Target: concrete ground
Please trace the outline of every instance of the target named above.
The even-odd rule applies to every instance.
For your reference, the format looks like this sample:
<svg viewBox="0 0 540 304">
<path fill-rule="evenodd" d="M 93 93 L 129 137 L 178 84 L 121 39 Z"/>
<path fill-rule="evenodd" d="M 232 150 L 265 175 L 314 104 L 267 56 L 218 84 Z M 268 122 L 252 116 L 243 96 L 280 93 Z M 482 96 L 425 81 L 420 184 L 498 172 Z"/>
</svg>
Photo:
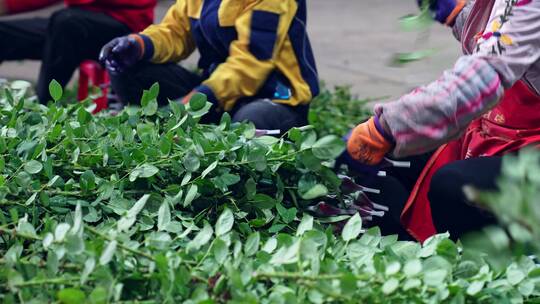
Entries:
<svg viewBox="0 0 540 304">
<path fill-rule="evenodd" d="M 370 1 L 360 0 L 307 0 L 309 12 L 308 28 L 316 57 L 321 80 L 330 85 L 351 85 L 354 93 L 361 97 L 375 97 L 386 96 L 394 98 L 416 86 L 433 80 L 445 69 L 451 67 L 459 53 L 459 45 L 452 36 L 450 30 L 435 24 L 430 31 L 427 41 L 419 43 L 419 33 L 405 33 L 400 30 L 398 21 L 401 16 L 417 12 L 415 0 L 374 0 Z M 0 78 L 35 80 L 39 67 L 39 62 L 24 61 L 4 63 L 0 66 Z M 401 67 L 389 66 L 394 53 L 433 48 L 438 51 L 430 58 Z M 157 10 L 158 20 L 163 16 L 167 8 L 173 1 L 161 1 Z M 55 7 L 19 17 L 42 15 L 46 16 L 59 7 Z M 196 55 L 185 64 L 196 65 Z"/>
</svg>

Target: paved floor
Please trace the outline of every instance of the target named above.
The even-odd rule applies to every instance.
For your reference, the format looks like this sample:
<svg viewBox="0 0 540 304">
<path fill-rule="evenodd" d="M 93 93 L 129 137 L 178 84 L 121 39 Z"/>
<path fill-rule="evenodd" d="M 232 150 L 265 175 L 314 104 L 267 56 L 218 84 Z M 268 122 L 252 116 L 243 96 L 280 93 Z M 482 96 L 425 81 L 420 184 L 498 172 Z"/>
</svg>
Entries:
<svg viewBox="0 0 540 304">
<path fill-rule="evenodd" d="M 385 96 L 396 97 L 416 86 L 434 79 L 446 68 L 451 66 L 459 54 L 459 45 L 453 38 L 449 30 L 435 24 L 430 31 L 428 41 L 419 46 L 418 41 L 419 33 L 405 33 L 400 30 L 398 21 L 401 16 L 416 12 L 415 0 L 307 0 L 309 12 L 308 28 L 316 56 L 321 79 L 330 85 L 351 85 L 355 93 L 361 97 L 374 97 Z M 25 79 L 34 80 L 39 66 L 37 62 L 24 61 L 0 64 L 0 78 Z M 438 51 L 433 57 L 402 67 L 389 66 L 394 53 L 419 49 L 434 48 Z M 172 1 L 161 1 L 157 11 L 158 19 L 162 16 Z M 30 14 L 48 15 L 55 8 Z M 196 56 L 188 60 L 187 64 L 194 65 L 196 61 Z"/>
</svg>

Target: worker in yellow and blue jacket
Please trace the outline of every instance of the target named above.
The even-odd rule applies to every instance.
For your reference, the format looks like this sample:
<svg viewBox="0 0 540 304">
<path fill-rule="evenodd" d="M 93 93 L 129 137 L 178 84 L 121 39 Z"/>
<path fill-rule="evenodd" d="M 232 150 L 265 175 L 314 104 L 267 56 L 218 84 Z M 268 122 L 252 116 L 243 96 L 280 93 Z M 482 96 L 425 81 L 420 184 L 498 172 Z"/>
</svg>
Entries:
<svg viewBox="0 0 540 304">
<path fill-rule="evenodd" d="M 139 102 L 143 89 L 148 89 L 154 82 L 159 82 L 161 91 L 158 100 L 165 105 L 168 99 L 188 101 L 190 95 L 196 92 L 204 93 L 215 106 L 211 115 L 215 121 L 223 111 L 231 112 L 234 121 L 252 121 L 257 128 L 286 131 L 292 127 L 306 124 L 309 102 L 319 91 L 317 70 L 306 30 L 306 0 L 178 0 L 168 12 L 161 24 L 153 25 L 142 32 L 113 40 L 103 48 L 101 58 L 111 72 L 113 88 L 124 102 Z M 196 49 L 200 54 L 199 67 L 202 73 L 197 75 L 176 64 L 191 55 Z"/>
</svg>

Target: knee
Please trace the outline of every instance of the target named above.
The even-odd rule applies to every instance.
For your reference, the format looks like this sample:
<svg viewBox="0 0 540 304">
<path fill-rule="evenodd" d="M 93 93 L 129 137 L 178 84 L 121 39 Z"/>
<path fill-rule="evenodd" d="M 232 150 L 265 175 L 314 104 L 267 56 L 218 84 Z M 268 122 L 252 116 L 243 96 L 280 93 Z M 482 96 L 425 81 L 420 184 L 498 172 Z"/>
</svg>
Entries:
<svg viewBox="0 0 540 304">
<path fill-rule="evenodd" d="M 307 113 L 302 112 L 300 108 L 296 108 L 289 106 L 275 103 L 268 99 L 262 99 L 260 100 L 256 100 L 243 105 L 233 114 L 233 121 L 237 122 L 246 121 L 252 122 L 258 129 L 271 130 L 279 130 L 283 133 L 294 127 L 299 127 L 305 125 L 307 120 Z"/>
<path fill-rule="evenodd" d="M 246 104 L 240 107 L 233 116 L 233 121 L 238 122 L 244 122 L 246 121 L 251 122 L 259 129 L 269 129 L 269 121 L 267 116 L 271 113 L 272 109 L 271 101 L 262 100 L 258 100 Z"/>
<path fill-rule="evenodd" d="M 436 223 L 440 217 L 445 217 L 451 213 L 451 208 L 464 199 L 463 186 L 465 186 L 465 182 L 460 170 L 451 164 L 443 167 L 436 172 L 433 176 L 429 187 L 428 198 L 430 202 L 433 218 Z"/>
<path fill-rule="evenodd" d="M 70 9 L 63 9 L 56 12 L 51 16 L 48 29 L 49 35 L 63 37 L 77 37 L 83 34 L 79 29 L 78 23 L 78 19 L 75 13 Z"/>
</svg>

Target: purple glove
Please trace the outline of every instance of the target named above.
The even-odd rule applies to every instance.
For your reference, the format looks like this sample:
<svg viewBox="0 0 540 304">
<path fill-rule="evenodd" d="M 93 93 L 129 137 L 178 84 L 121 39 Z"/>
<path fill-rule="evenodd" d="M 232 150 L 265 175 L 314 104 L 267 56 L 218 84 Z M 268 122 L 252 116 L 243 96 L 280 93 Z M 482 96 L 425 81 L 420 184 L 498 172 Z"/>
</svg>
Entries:
<svg viewBox="0 0 540 304">
<path fill-rule="evenodd" d="M 446 25 L 451 26 L 453 25 L 456 18 L 466 4 L 466 0 L 429 0 L 430 4 L 430 9 L 433 15 L 433 18 L 439 22 Z M 423 0 L 418 0 L 419 6 L 422 6 L 425 1 Z"/>
<path fill-rule="evenodd" d="M 147 41 L 140 35 L 130 35 L 127 36 L 116 38 L 108 43 L 102 48 L 99 59 L 111 73 L 122 73 L 128 68 L 133 66 L 145 57 L 145 52 Z"/>
</svg>

